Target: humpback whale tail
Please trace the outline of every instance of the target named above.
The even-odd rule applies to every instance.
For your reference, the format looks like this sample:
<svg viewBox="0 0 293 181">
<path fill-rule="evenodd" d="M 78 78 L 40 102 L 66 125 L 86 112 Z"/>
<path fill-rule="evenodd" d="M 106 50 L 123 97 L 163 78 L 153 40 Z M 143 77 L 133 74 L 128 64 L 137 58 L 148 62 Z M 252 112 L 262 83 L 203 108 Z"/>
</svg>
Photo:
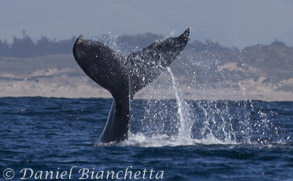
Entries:
<svg viewBox="0 0 293 181">
<path fill-rule="evenodd" d="M 101 86 L 109 91 L 114 98 L 106 125 L 100 139 L 100 141 L 104 143 L 113 142 L 119 142 L 127 139 L 129 127 L 131 101 L 135 94 L 137 92 L 157 78 L 165 68 L 170 65 L 183 50 L 188 42 L 190 30 L 189 27 L 184 33 L 177 37 L 173 38 L 169 38 L 163 41 L 156 42 L 145 48 L 140 51 L 130 54 L 127 58 L 118 54 L 101 42 L 89 40 L 84 40 L 82 36 L 79 36 L 76 41 L 73 48 L 73 52 L 75 59 L 84 72 L 93 80 Z"/>
</svg>

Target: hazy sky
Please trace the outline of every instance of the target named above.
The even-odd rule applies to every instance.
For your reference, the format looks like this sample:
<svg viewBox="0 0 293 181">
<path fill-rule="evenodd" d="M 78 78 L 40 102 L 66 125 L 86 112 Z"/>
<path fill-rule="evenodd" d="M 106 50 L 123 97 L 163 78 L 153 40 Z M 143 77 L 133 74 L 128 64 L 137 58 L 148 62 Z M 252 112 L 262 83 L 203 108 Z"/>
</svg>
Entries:
<svg viewBox="0 0 293 181">
<path fill-rule="evenodd" d="M 89 38 L 110 32 L 113 36 L 121 34 L 134 34 L 148 32 L 158 33 L 167 36 L 183 32 L 188 27 L 192 27 L 193 31 L 191 37 L 194 40 L 213 39 L 226 46 L 242 47 L 259 43 L 270 43 L 276 38 L 283 41 L 292 47 L 293 43 L 293 0 L 102 0 L 0 0 L 0 20 L 1 24 L 0 33 L 0 40 L 6 39 L 10 41 L 14 35 L 20 37 L 24 28 L 33 39 L 39 39 L 41 35 L 46 35 L 51 39 L 56 38 L 57 40 L 70 38 L 74 35 L 82 34 Z"/>
</svg>

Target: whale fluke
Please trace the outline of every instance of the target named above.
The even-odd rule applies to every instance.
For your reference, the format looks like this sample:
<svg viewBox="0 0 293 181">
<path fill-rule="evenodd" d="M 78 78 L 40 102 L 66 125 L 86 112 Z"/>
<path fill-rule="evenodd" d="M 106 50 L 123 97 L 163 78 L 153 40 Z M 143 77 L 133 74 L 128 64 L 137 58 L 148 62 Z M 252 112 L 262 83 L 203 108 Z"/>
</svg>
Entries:
<svg viewBox="0 0 293 181">
<path fill-rule="evenodd" d="M 165 67 L 169 66 L 183 50 L 188 42 L 190 30 L 189 28 L 182 34 L 175 38 L 169 38 L 163 41 L 158 41 L 145 48 L 140 51 L 131 54 L 127 57 L 122 56 L 112 50 L 107 46 L 101 42 L 89 40 L 84 40 L 82 36 L 79 36 L 76 41 L 73 48 L 73 52 L 75 59 L 84 72 L 93 80 L 101 86 L 109 91 L 114 98 L 109 116 L 104 130 L 101 136 L 100 141 L 104 143 L 115 142 L 119 142 L 128 138 L 131 101 L 137 91 L 146 86 L 154 80 L 161 74 Z"/>
<path fill-rule="evenodd" d="M 128 61 L 131 65 L 131 75 L 130 79 L 131 83 L 131 97 L 133 97 L 135 93 L 150 83 L 158 77 L 161 73 L 163 69 L 171 64 L 182 51 L 185 47 L 188 41 L 190 30 L 189 27 L 183 34 L 176 38 L 169 38 L 163 41 L 159 42 L 159 41 L 152 44 L 148 47 L 138 52 L 132 54 L 127 57 Z"/>
</svg>

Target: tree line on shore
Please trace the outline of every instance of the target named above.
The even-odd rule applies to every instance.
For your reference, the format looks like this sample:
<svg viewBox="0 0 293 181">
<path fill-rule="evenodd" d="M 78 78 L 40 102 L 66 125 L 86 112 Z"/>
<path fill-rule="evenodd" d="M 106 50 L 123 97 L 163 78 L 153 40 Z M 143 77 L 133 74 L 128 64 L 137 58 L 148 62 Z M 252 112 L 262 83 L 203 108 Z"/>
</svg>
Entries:
<svg viewBox="0 0 293 181">
<path fill-rule="evenodd" d="M 23 58 L 42 56 L 57 54 L 64 54 L 68 53 L 72 51 L 72 46 L 76 38 L 77 37 L 72 37 L 71 39 L 67 40 L 59 40 L 61 41 L 51 40 L 45 36 L 43 36 L 38 40 L 35 43 L 32 38 L 24 32 L 23 31 L 23 35 L 21 38 L 15 37 L 13 37 L 13 41 L 10 45 L 6 40 L 0 40 L 0 56 L 11 57 L 25 57 Z"/>
<path fill-rule="evenodd" d="M 72 48 L 75 41 L 77 37 L 73 36 L 71 39 L 63 40 L 55 41 L 57 40 L 50 40 L 47 36 L 42 36 L 39 40 L 35 41 L 28 35 L 23 31 L 22 37 L 13 37 L 13 41 L 9 44 L 6 40 L 0 40 L 0 57 L 19 57 L 28 58 L 32 57 L 52 55 L 61 54 L 67 54 L 72 53 Z M 117 44 L 119 49 L 131 51 L 144 48 L 152 43 L 157 40 L 163 39 L 165 38 L 161 35 L 150 33 L 143 33 L 145 34 L 133 35 L 123 35 L 119 36 L 115 39 L 115 43 Z M 207 40 L 203 42 L 195 40 L 188 44 L 187 49 L 193 49 L 197 51 L 220 51 L 229 49 L 229 48 L 221 46 L 218 42 Z M 103 35 L 97 39 L 107 44 L 111 44 L 112 38 L 107 35 Z M 287 46 L 282 42 L 276 40 L 272 44 L 282 45 Z"/>
</svg>

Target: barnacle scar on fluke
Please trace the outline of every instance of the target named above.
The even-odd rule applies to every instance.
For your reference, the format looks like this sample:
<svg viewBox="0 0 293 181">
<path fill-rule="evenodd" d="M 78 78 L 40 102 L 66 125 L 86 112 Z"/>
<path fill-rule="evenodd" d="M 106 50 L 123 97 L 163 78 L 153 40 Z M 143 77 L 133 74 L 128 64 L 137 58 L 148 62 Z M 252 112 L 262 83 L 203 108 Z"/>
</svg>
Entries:
<svg viewBox="0 0 293 181">
<path fill-rule="evenodd" d="M 74 44 L 73 51 L 74 56 L 77 62 L 84 72 L 93 80 L 101 86 L 109 91 L 114 98 L 106 125 L 100 139 L 101 143 L 118 142 L 128 139 L 128 133 L 129 127 L 131 102 L 136 92 L 137 92 L 157 78 L 165 68 L 169 66 L 184 49 L 189 39 L 190 27 L 184 33 L 177 37 L 173 38 L 169 38 L 163 41 L 156 42 L 145 48 L 140 51 L 131 54 L 127 57 L 118 54 L 101 42 L 90 40 L 84 40 L 82 36 L 79 36 Z"/>
</svg>

